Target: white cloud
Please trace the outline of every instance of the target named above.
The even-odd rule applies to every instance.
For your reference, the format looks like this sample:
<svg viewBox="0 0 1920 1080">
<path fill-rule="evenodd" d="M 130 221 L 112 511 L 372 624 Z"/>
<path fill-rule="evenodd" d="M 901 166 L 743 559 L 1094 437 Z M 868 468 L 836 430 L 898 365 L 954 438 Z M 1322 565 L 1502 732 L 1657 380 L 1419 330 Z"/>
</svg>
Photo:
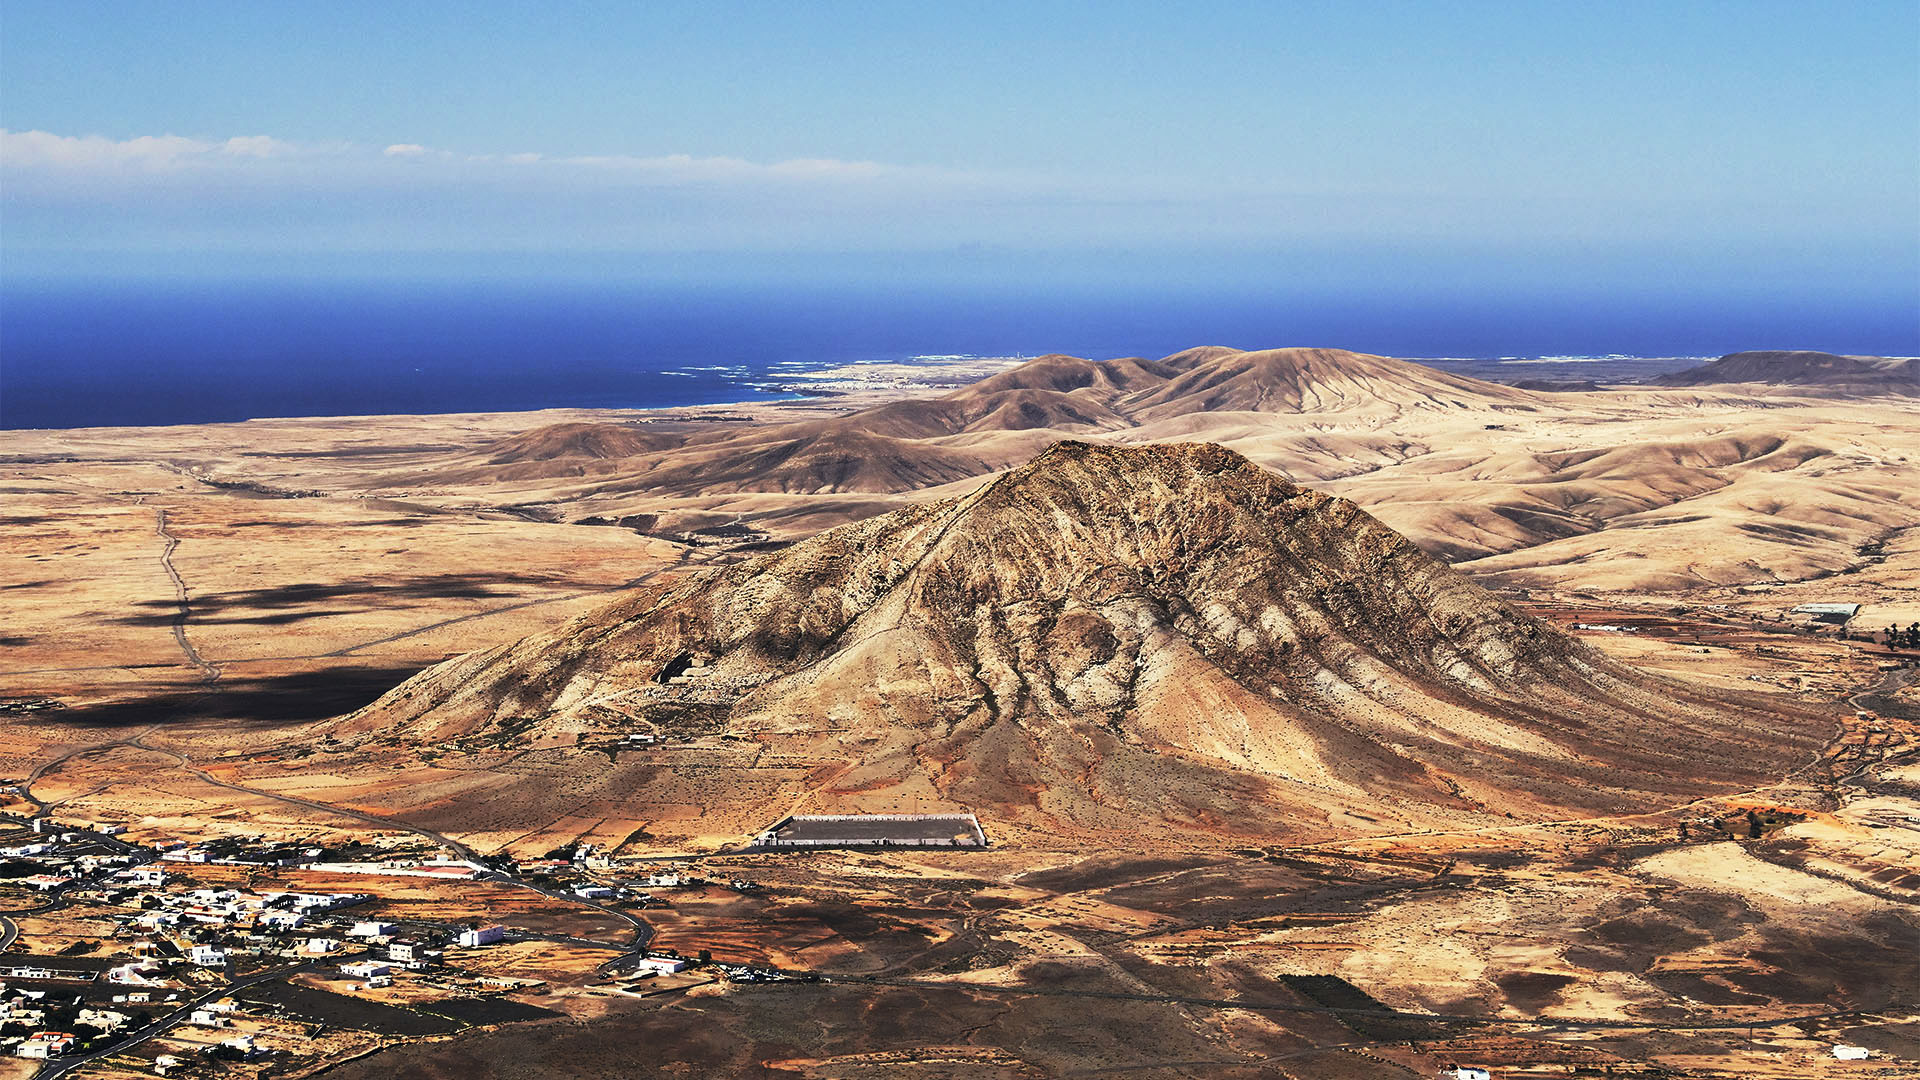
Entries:
<svg viewBox="0 0 1920 1080">
<path fill-rule="evenodd" d="M 870 178 L 904 170 L 888 167 L 871 161 L 848 161 L 833 159 L 792 159 L 775 163 L 765 168 L 769 172 L 783 176 L 826 178 Z"/>
<path fill-rule="evenodd" d="M 222 152 L 231 156 L 265 158 L 297 152 L 298 148 L 292 144 L 266 135 L 238 136 L 227 139 L 221 146 Z"/>
<path fill-rule="evenodd" d="M 208 141 L 172 135 L 144 136 L 118 141 L 99 136 L 63 136 L 37 130 L 19 132 L 0 129 L 0 163 L 9 168 L 97 169 L 130 166 L 167 167 L 208 152 L 214 147 Z"/>
<path fill-rule="evenodd" d="M 10 170 L 56 170 L 69 173 L 110 175 L 115 173 L 169 171 L 191 166 L 202 167 L 248 160 L 340 153 L 347 149 L 341 144 L 299 144 L 265 135 L 237 136 L 221 140 L 168 134 L 117 140 L 98 135 L 66 136 L 37 130 L 15 131 L 0 129 L 0 166 Z"/>
<path fill-rule="evenodd" d="M 395 143 L 376 150 L 366 145 L 295 143 L 262 134 L 218 139 L 164 135 L 115 140 L 100 136 L 66 136 L 40 131 L 0 131 L 0 166 L 10 171 L 49 170 L 105 176 L 179 169 L 249 168 L 247 163 L 269 159 L 329 157 L 338 159 L 358 183 L 378 182 L 380 162 L 390 160 L 436 162 L 447 183 L 482 182 L 508 168 L 539 166 L 542 175 L 559 181 L 571 176 L 601 184 L 630 181 L 642 187 L 761 184 L 862 187 L 880 181 L 908 181 L 939 186 L 965 185 L 985 179 L 977 174 L 827 158 L 798 158 L 767 163 L 729 156 L 657 155 L 590 155 L 548 156 L 534 151 L 457 155 L 416 143 Z M 331 174 L 304 166 L 295 175 L 319 182 Z"/>
<path fill-rule="evenodd" d="M 308 143 L 261 135 L 222 137 L 157 136 L 124 140 L 33 132 L 0 132 L 0 201 L 13 221 L 36 220 L 56 246 L 85 228 L 186 243 L 194 236 L 281 237 L 303 229 L 333 246 L 352 236 L 434 237 L 427 244 L 646 245 L 688 249 L 712 245 L 748 247 L 782 235 L 788 244 L 839 243 L 889 221 L 937 233 L 941 219 L 959 220 L 990 206 L 1030 215 L 1035 205 L 1055 206 L 1069 189 L 1038 177 L 813 157 L 760 162 L 733 156 L 556 155 L 507 149 L 470 154 L 417 143 Z"/>
<path fill-rule="evenodd" d="M 930 177 L 941 175 L 936 170 L 919 170 L 867 161 L 850 161 L 823 158 L 793 159 L 765 164 L 731 156 L 698 157 L 682 154 L 655 156 L 611 155 L 584 155 L 545 159 L 553 163 L 577 166 L 657 180 L 700 181 L 802 180 L 809 181 L 868 181 L 893 176 L 920 175 Z M 516 155 L 512 160 L 519 160 L 528 156 Z"/>
</svg>

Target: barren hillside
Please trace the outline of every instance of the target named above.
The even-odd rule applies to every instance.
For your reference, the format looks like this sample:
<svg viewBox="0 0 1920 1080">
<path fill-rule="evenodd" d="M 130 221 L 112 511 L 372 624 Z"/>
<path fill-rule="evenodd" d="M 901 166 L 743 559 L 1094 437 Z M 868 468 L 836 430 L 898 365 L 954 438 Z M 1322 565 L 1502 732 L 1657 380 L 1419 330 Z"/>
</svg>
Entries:
<svg viewBox="0 0 1920 1080">
<path fill-rule="evenodd" d="M 616 523 L 670 543 L 778 545 L 904 506 L 959 496 L 1066 438 L 1126 445 L 1191 441 L 1219 443 L 1292 480 L 1355 501 L 1428 552 L 1494 584 L 1528 588 L 1678 592 L 1697 587 L 1761 587 L 1861 574 L 1920 524 L 1920 457 L 1911 450 L 1920 397 L 1873 385 L 1799 387 L 1756 383 L 1544 393 L 1470 379 L 1424 365 L 1332 349 L 1241 350 L 1209 345 L 1156 360 L 1040 357 L 956 388 L 934 381 L 919 397 L 882 393 L 682 411 L 580 413 L 540 418 L 492 417 L 480 428 L 456 419 L 422 423 L 420 434 L 331 451 L 220 450 L 248 432 L 202 429 L 167 451 L 175 466 L 237 488 L 422 502 L 457 512 L 504 510 L 529 521 Z M 64 432 L 48 439 L 55 453 L 101 452 L 93 436 Z"/>
<path fill-rule="evenodd" d="M 553 632 L 434 667 L 335 728 L 338 735 L 472 746 L 563 745 L 636 731 L 755 748 L 755 755 L 817 763 L 771 788 L 745 771 L 705 768 L 698 790 L 668 766 L 630 774 L 632 800 L 701 803 L 760 818 L 794 804 L 853 808 L 904 790 L 1050 829 L 1193 828 L 1255 834 L 1333 831 L 1512 813 L 1536 818 L 1635 809 L 1763 780 L 1804 756 L 1826 727 L 1811 716 L 1771 716 L 1631 672 L 1508 607 L 1347 502 L 1299 488 L 1220 447 L 1188 444 L 1128 449 L 1067 442 L 973 493 L 852 524 L 778 553 L 640 593 Z"/>
<path fill-rule="evenodd" d="M 1815 351 L 1776 350 L 1733 353 L 1695 368 L 1655 378 L 1655 384 L 1671 386 L 1754 383 L 1889 393 L 1920 394 L 1920 365 L 1914 359 L 1839 355 Z"/>
</svg>

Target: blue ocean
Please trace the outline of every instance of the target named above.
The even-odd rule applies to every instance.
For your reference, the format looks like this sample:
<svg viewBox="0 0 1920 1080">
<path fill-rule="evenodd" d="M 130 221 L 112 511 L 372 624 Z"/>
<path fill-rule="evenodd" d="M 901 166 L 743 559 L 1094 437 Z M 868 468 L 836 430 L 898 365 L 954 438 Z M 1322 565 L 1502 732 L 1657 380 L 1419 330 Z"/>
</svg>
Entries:
<svg viewBox="0 0 1920 1080">
<path fill-rule="evenodd" d="M 11 429 L 197 423 L 271 417 L 526 410 L 553 407 L 647 408 L 789 396 L 781 377 L 797 370 L 934 355 L 1033 356 L 1056 351 L 1094 358 L 1161 356 L 1203 343 L 1239 346 L 1324 345 L 1413 358 L 1482 378 L 1633 379 L 1744 348 L 1795 348 L 1898 355 L 1920 352 L 1920 328 L 1902 306 L 1854 309 L 1733 300 L 1649 303 L 1601 298 L 1344 298 L 1283 289 L 1023 288 L 1012 285 L 907 286 L 885 281 L 834 284 L 616 283 L 515 281 L 76 280 L 8 282 L 0 290 L 0 427 Z"/>
</svg>

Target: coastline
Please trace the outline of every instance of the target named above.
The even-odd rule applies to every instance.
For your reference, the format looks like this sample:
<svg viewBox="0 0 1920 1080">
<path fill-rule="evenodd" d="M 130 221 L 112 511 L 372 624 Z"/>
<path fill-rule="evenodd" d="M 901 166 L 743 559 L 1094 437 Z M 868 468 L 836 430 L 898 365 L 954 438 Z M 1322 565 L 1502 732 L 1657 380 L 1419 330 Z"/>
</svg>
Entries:
<svg viewBox="0 0 1920 1080">
<path fill-rule="evenodd" d="M 377 424 L 390 432 L 412 426 L 456 425 L 469 432 L 498 431 L 500 437 L 543 424 L 579 422 L 654 424 L 759 422 L 811 419 L 851 412 L 896 400 L 932 396 L 958 388 L 1031 358 L 943 357 L 923 363 L 908 361 L 848 365 L 794 373 L 782 378 L 817 380 L 772 386 L 794 394 L 789 398 L 735 399 L 695 404 L 630 407 L 565 407 L 519 410 L 351 413 L 304 416 L 265 416 L 245 419 L 146 425 L 104 425 L 38 428 L 0 428 L 0 455 L 17 456 L 21 451 L 7 449 L 10 443 L 112 435 L 115 439 L 167 436 L 189 429 L 262 431 L 311 427 L 332 430 L 355 423 Z"/>
<path fill-rule="evenodd" d="M 511 410 L 385 411 L 261 416 L 230 420 L 185 421 L 161 424 L 104 424 L 55 427 L 0 427 L 0 447 L 19 438 L 60 433 L 112 432 L 119 436 L 141 431 L 177 431 L 188 428 L 320 426 L 329 427 L 352 421 L 402 424 L 406 421 L 457 423 L 511 434 L 502 423 L 513 417 L 524 427 L 566 422 L 661 423 L 702 423 L 810 419 L 850 412 L 897 400 L 937 396 L 1037 358 L 1033 356 L 929 355 L 882 361 L 866 361 L 743 377 L 715 392 L 735 395 L 708 402 L 640 406 L 562 406 Z M 1447 372 L 1513 385 L 1563 382 L 1567 389 L 1637 388 L 1650 377 L 1694 365 L 1701 358 L 1689 356 L 1642 357 L 1612 355 L 1601 357 L 1400 357 Z M 1614 366 L 1603 374 L 1589 369 L 1600 362 Z M 757 392 L 789 397 L 750 397 L 745 394 Z"/>
</svg>

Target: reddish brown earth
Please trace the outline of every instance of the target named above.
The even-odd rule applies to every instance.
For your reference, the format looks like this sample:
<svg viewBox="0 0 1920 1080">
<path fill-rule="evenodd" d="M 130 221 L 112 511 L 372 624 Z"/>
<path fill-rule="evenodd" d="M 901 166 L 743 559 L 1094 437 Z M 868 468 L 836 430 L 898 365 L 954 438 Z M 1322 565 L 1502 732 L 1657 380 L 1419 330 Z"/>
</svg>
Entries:
<svg viewBox="0 0 1920 1080">
<path fill-rule="evenodd" d="M 929 1077 L 1430 1076 L 1449 1063 L 1492 1065 L 1497 1075 L 1908 1076 L 1920 1058 L 1920 915 L 1920 688 L 1898 654 L 1812 626 L 1793 606 L 1837 599 L 1865 604 L 1858 627 L 1920 619 L 1920 506 L 1914 398 L 1863 388 L 1756 383 L 1536 394 L 1337 350 L 1206 349 L 1157 360 L 981 365 L 971 386 L 939 374 L 811 401 L 642 413 L 370 418 L 0 435 L 0 650 L 0 770 L 60 817 L 125 823 L 135 839 L 255 834 L 314 843 L 429 828 L 481 850 L 532 856 L 581 840 L 764 890 L 687 889 L 647 915 L 670 947 L 824 973 L 828 983 L 713 986 L 634 1001 L 585 990 L 616 946 L 528 942 L 473 962 L 553 984 L 523 999 L 567 1015 L 329 1061 L 381 1045 L 367 1032 L 281 1039 L 277 1075 Z M 989 851 L 711 855 L 789 809 L 933 809 L 976 808 L 994 845 Z M 618 921 L 576 902 L 438 885 L 382 887 L 380 906 L 604 936 Z M 40 912 L 23 885 L 0 885 L 28 953 L 122 950 L 105 907 Z M 652 749 L 613 745 L 636 728 L 671 735 Z M 1870 1047 L 1867 1064 L 1835 1062 L 1834 1042 Z M 141 1075 L 128 1061 L 82 1075 Z"/>
</svg>

